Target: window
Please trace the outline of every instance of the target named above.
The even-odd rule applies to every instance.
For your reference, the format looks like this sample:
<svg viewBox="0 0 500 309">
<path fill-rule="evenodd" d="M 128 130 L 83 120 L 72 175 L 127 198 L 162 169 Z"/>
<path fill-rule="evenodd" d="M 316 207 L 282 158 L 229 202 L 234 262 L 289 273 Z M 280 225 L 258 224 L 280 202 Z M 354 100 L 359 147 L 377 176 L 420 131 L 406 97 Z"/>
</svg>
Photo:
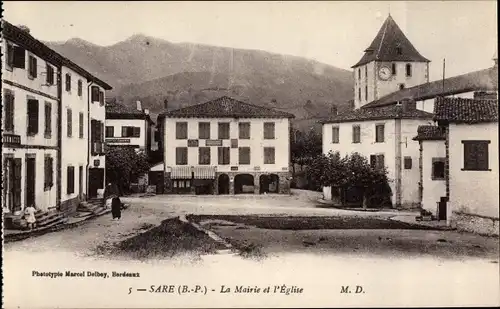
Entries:
<svg viewBox="0 0 500 309">
<path fill-rule="evenodd" d="M 412 65 L 410 64 L 406 64 L 406 75 L 407 77 L 411 77 L 412 75 Z"/>
<path fill-rule="evenodd" d="M 5 52 L 6 58 L 6 69 L 9 69 L 7 70 L 12 71 L 14 59 L 14 47 L 12 44 L 8 43 L 6 45 L 6 54 Z"/>
<path fill-rule="evenodd" d="M 378 124 L 380 125 L 376 125 L 376 137 L 375 142 L 380 143 L 384 142 L 385 140 L 385 125 L 383 124 Z"/>
<path fill-rule="evenodd" d="M 200 147 L 198 148 L 199 152 L 199 164 L 202 165 L 209 165 L 211 162 L 211 155 L 210 151 L 211 151 L 210 147 Z"/>
<path fill-rule="evenodd" d="M 83 112 L 80 112 L 79 115 L 79 138 L 84 138 L 84 116 Z"/>
<path fill-rule="evenodd" d="M 242 165 L 246 165 L 250 164 L 250 147 L 239 147 L 239 164 Z"/>
<path fill-rule="evenodd" d="M 188 152 L 188 148 L 186 147 L 177 147 L 176 150 L 176 165 L 187 165 L 188 161 L 187 159 Z"/>
<path fill-rule="evenodd" d="M 68 92 L 72 91 L 71 90 L 71 75 L 67 73 L 65 76 L 65 90 Z"/>
<path fill-rule="evenodd" d="M 28 75 L 30 79 L 33 79 L 37 77 L 37 58 L 31 55 L 30 55 L 28 59 L 29 59 L 28 66 Z"/>
<path fill-rule="evenodd" d="M 358 98 L 360 102 L 361 100 L 361 88 L 358 88 Z"/>
<path fill-rule="evenodd" d="M 339 143 L 339 127 L 332 127 L 332 143 Z"/>
<path fill-rule="evenodd" d="M 6 131 L 13 132 L 14 130 L 14 94 L 10 91 L 4 89 L 4 98 L 3 102 L 4 108 L 4 130 Z"/>
<path fill-rule="evenodd" d="M 490 141 L 462 141 L 464 148 L 464 165 L 463 170 L 485 171 L 489 170 L 489 156 L 488 149 Z"/>
<path fill-rule="evenodd" d="M 71 109 L 67 109 L 67 137 L 72 137 L 72 111 Z"/>
<path fill-rule="evenodd" d="M 121 137 L 140 137 L 140 127 L 124 126 L 122 126 L 122 132 Z"/>
<path fill-rule="evenodd" d="M 368 99 L 368 88 L 369 87 L 365 86 L 365 101 L 369 100 Z"/>
<path fill-rule="evenodd" d="M 241 122 L 243 123 L 239 123 L 239 138 L 242 139 L 250 139 L 250 123 L 248 122 Z"/>
<path fill-rule="evenodd" d="M 445 158 L 432 158 L 432 172 L 431 176 L 432 180 L 444 180 L 445 178 Z"/>
<path fill-rule="evenodd" d="M 38 133 L 39 119 L 39 104 L 38 100 L 32 99 L 28 99 L 27 104 L 28 104 L 27 109 L 28 119 L 27 130 L 27 134 L 30 135 L 35 135 Z"/>
<path fill-rule="evenodd" d="M 53 185 L 53 159 L 51 156 L 47 155 L 45 156 L 44 165 L 44 189 L 45 191 L 50 190 L 50 189 Z"/>
<path fill-rule="evenodd" d="M 368 66 L 365 66 L 365 79 L 369 78 L 368 77 Z"/>
<path fill-rule="evenodd" d="M 229 139 L 230 137 L 229 131 L 230 129 L 230 124 L 228 123 L 218 123 L 218 139 Z"/>
<path fill-rule="evenodd" d="M 360 143 L 360 126 L 358 125 L 354 125 L 352 128 L 352 143 Z"/>
<path fill-rule="evenodd" d="M 78 80 L 78 96 L 80 96 L 81 97 L 83 93 L 83 85 L 82 80 Z"/>
<path fill-rule="evenodd" d="M 99 102 L 102 107 L 104 104 L 105 98 L 104 93 L 103 91 L 99 91 Z"/>
<path fill-rule="evenodd" d="M 199 139 L 210 139 L 210 123 L 208 122 L 199 122 Z"/>
<path fill-rule="evenodd" d="M 54 70 L 52 66 L 48 63 L 46 63 L 46 84 L 50 85 L 54 85 Z"/>
<path fill-rule="evenodd" d="M 25 69 L 26 63 L 26 53 L 25 49 L 19 46 L 13 46 L 13 52 L 12 67 L 15 68 Z"/>
<path fill-rule="evenodd" d="M 94 102 L 98 102 L 100 100 L 99 95 L 100 97 L 99 87 L 95 86 L 92 86 L 91 89 L 91 101 Z"/>
<path fill-rule="evenodd" d="M 265 123 L 264 124 L 264 139 L 274 139 L 275 137 L 275 123 L 273 122 L 267 122 Z"/>
<path fill-rule="evenodd" d="M 187 139 L 187 134 L 188 126 L 187 122 L 177 122 L 176 125 L 176 139 Z"/>
<path fill-rule="evenodd" d="M 264 164 L 275 164 L 275 148 L 273 147 L 264 147 Z"/>
<path fill-rule="evenodd" d="M 404 169 L 412 169 L 412 158 L 409 156 L 405 156 L 404 159 Z"/>
<path fill-rule="evenodd" d="M 385 159 L 383 154 L 379 154 L 377 155 L 370 155 L 370 164 L 372 168 L 379 169 L 383 169 L 385 166 Z"/>
<path fill-rule="evenodd" d="M 45 124 L 44 137 L 47 138 L 51 138 L 52 121 L 52 107 L 50 102 L 45 102 L 45 110 L 44 108 L 45 116 Z"/>
<path fill-rule="evenodd" d="M 221 165 L 226 165 L 230 164 L 230 147 L 218 147 L 218 164 Z"/>
<path fill-rule="evenodd" d="M 105 131 L 106 137 L 114 137 L 114 127 L 112 126 L 106 126 Z"/>
<path fill-rule="evenodd" d="M 392 70 L 392 75 L 397 75 L 396 63 L 392 63 L 391 68 L 392 68 L 391 72 Z"/>
<path fill-rule="evenodd" d="M 399 84 L 399 90 L 401 90 L 405 88 L 405 84 L 403 83 L 404 84 Z"/>
<path fill-rule="evenodd" d="M 402 47 L 398 46 L 397 48 L 396 46 L 396 51 L 397 55 L 402 55 Z"/>
<path fill-rule="evenodd" d="M 72 166 L 68 166 L 67 169 L 67 194 L 71 194 L 74 193 L 74 188 L 75 178 L 74 167 Z"/>
<path fill-rule="evenodd" d="M 358 79 L 361 79 L 361 70 L 362 69 L 358 68 Z"/>
</svg>

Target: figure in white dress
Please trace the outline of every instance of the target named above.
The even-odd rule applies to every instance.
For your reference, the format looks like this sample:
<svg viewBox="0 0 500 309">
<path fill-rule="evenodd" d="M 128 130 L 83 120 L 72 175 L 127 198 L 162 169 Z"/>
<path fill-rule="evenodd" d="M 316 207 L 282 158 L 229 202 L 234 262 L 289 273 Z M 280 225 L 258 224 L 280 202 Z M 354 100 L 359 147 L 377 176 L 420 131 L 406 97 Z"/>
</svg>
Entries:
<svg viewBox="0 0 500 309">
<path fill-rule="evenodd" d="M 36 209 L 31 205 L 25 209 L 25 220 L 27 221 L 28 227 L 29 229 L 33 229 L 34 225 L 35 225 L 36 219 L 35 215 Z"/>
</svg>

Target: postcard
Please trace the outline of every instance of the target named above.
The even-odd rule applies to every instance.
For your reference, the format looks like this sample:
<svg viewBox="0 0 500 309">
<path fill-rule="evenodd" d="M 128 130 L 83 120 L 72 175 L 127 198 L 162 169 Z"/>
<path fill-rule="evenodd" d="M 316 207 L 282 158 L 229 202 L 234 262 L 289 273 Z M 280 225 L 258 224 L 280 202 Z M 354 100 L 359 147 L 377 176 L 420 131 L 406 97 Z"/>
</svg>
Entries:
<svg viewBox="0 0 500 309">
<path fill-rule="evenodd" d="M 2 21 L 2 114 L 3 304 L 5 308 L 99 308 L 376 307 L 500 306 L 499 232 L 497 3 L 493 1 L 261 1 L 212 1 L 208 2 L 144 1 L 4 1 Z"/>
</svg>

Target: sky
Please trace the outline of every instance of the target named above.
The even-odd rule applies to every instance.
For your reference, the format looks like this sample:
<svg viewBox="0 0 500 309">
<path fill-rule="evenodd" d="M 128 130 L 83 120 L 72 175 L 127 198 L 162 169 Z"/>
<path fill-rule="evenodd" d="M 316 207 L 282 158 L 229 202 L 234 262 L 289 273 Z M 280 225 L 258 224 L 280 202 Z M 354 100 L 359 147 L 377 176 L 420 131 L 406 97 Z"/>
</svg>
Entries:
<svg viewBox="0 0 500 309">
<path fill-rule="evenodd" d="M 64 41 L 76 37 L 103 46 L 115 44 L 135 34 L 142 34 L 174 42 L 190 42 L 238 48 L 257 49 L 309 58 L 341 68 L 348 69 L 360 59 L 364 50 L 371 42 L 389 13 L 421 54 L 432 61 L 430 67 L 430 79 L 434 80 L 442 78 L 443 59 L 446 58 L 446 76 L 452 76 L 490 67 L 497 47 L 497 1 L 393 1 L 389 2 L 373 1 L 364 2 L 358 1 L 236 2 L 127 2 L 123 1 L 109 2 L 77 2 L 63 1 L 51 2 L 7 1 L 3 3 L 5 20 L 17 25 L 21 24 L 29 27 L 33 36 L 43 41 Z"/>
</svg>

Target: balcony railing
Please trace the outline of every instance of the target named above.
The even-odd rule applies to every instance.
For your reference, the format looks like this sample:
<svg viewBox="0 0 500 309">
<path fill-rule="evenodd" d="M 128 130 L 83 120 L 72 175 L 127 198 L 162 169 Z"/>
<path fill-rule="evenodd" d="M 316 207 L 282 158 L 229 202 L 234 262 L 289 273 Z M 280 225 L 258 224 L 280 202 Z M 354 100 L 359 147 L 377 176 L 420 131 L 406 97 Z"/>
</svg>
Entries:
<svg viewBox="0 0 500 309">
<path fill-rule="evenodd" d="M 2 142 L 4 145 L 5 146 L 14 145 L 18 145 L 21 143 L 21 139 L 20 135 L 10 134 L 5 134 L 5 132 L 2 136 Z"/>
</svg>

